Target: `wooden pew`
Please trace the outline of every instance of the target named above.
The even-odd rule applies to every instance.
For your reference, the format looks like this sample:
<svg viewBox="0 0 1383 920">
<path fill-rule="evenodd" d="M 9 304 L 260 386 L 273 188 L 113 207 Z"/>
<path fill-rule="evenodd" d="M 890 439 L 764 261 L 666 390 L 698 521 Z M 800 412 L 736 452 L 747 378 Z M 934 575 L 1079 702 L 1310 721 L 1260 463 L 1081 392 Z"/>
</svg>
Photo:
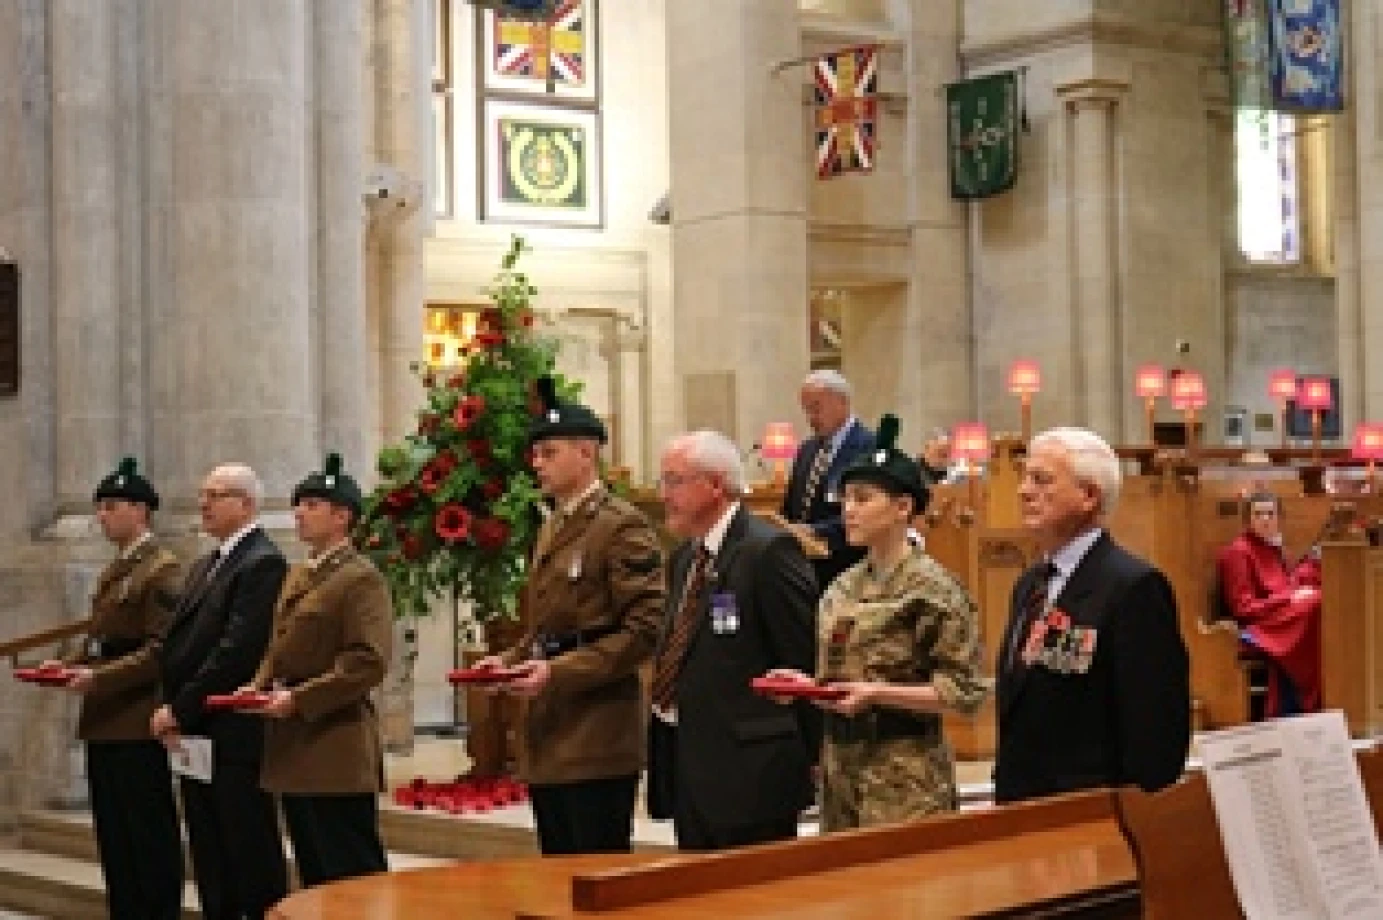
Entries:
<svg viewBox="0 0 1383 920">
<path fill-rule="evenodd" d="M 986 811 L 718 853 L 667 858 L 634 855 L 497 861 L 382 875 L 336 883 L 296 893 L 277 906 L 270 916 L 278 920 L 432 918 L 592 917 L 679 920 L 730 917 L 752 920 L 797 920 L 804 917 L 924 916 L 929 917 L 1138 917 L 1133 858 L 1118 829 L 1111 791 L 1094 791 Z"/>
<path fill-rule="evenodd" d="M 1181 920 L 1188 917 L 1234 918 L 1243 916 L 1234 888 L 1205 776 L 1198 772 L 1167 789 L 1149 795 L 1133 787 L 1116 792 L 1118 819 L 1136 861 L 1145 920 Z M 1375 748 L 1357 755 L 1361 774 L 1376 826 L 1383 832 L 1383 749 Z"/>
<path fill-rule="evenodd" d="M 1383 732 L 1383 549 L 1358 542 L 1327 542 L 1323 547 L 1322 635 L 1323 707 L 1342 709 L 1352 734 L 1356 736 L 1372 736 Z"/>
</svg>

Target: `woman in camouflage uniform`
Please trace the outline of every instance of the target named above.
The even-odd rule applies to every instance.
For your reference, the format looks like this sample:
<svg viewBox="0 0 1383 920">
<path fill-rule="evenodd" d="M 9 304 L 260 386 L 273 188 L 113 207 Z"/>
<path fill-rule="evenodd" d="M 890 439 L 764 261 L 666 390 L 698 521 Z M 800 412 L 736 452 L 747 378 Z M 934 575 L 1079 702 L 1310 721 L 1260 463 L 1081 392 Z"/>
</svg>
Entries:
<svg viewBox="0 0 1383 920">
<path fill-rule="evenodd" d="M 953 755 L 941 732 L 941 711 L 948 709 L 974 714 L 990 690 L 979 672 L 980 650 L 977 607 L 957 579 L 907 539 L 909 522 L 926 508 L 928 493 L 916 461 L 896 449 L 899 422 L 889 414 L 881 422 L 876 450 L 859 458 L 841 477 L 847 540 L 868 550 L 865 559 L 842 574 L 823 595 L 819 611 L 818 678 L 846 692 L 844 697 L 817 703 L 827 711 L 825 741 L 822 754 L 822 828 L 824 832 L 905 821 L 958 808 Z M 775 672 L 774 676 L 799 676 L 789 672 Z"/>
</svg>

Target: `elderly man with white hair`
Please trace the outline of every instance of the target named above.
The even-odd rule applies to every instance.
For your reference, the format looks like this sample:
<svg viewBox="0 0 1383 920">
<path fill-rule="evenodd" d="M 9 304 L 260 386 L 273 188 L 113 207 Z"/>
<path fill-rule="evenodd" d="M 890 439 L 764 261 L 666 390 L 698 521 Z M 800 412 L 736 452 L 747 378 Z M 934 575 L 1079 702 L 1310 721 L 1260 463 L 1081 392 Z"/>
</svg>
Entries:
<svg viewBox="0 0 1383 920">
<path fill-rule="evenodd" d="M 1118 457 L 1100 436 L 1079 428 L 1054 428 L 1031 440 L 1019 492 L 1023 525 L 1035 537 L 1041 556 L 1014 586 L 1010 616 L 998 657 L 998 747 L 994 772 L 995 798 L 1000 804 L 1089 788 L 1135 784 L 1151 792 L 1175 782 L 1183 771 L 1190 740 L 1189 666 L 1172 588 L 1164 574 L 1116 544 L 1103 528 L 1118 499 L 1122 476 Z"/>
<path fill-rule="evenodd" d="M 800 537 L 808 537 L 825 544 L 829 555 L 812 561 L 819 589 L 824 592 L 839 574 L 863 558 L 863 550 L 849 545 L 845 537 L 838 486 L 840 475 L 857 458 L 874 448 L 875 435 L 860 422 L 851 409 L 851 389 L 847 379 L 835 370 L 812 371 L 805 379 L 800 390 L 800 404 L 814 435 L 801 443 L 795 457 L 780 512 Z"/>
<path fill-rule="evenodd" d="M 276 600 L 287 571 L 286 559 L 260 526 L 256 516 L 265 491 L 255 471 L 243 464 L 224 464 L 209 472 L 197 493 L 203 528 L 219 545 L 191 567 L 183 595 L 157 648 L 166 705 L 154 711 L 150 732 L 176 751 L 188 736 L 209 738 L 212 748 L 211 782 L 184 777 L 180 789 L 202 915 L 209 920 L 235 920 L 261 917 L 287 893 L 287 873 L 273 800 L 260 786 L 263 722 L 253 714 L 207 710 L 208 696 L 230 694 L 251 681 L 267 648 Z"/>
<path fill-rule="evenodd" d="M 678 846 L 687 850 L 709 850 L 795 837 L 799 812 L 810 803 L 813 793 L 810 771 L 820 736 L 820 717 L 803 702 L 788 710 L 751 691 L 751 680 L 773 669 L 812 670 L 815 658 L 815 611 L 817 592 L 812 570 L 795 537 L 757 517 L 739 501 L 746 488 L 738 450 L 727 437 L 712 431 L 699 431 L 673 438 L 662 455 L 659 483 L 669 531 L 685 540 L 669 561 L 668 613 L 654 663 L 648 787 L 649 813 L 656 819 L 672 818 Z"/>
</svg>

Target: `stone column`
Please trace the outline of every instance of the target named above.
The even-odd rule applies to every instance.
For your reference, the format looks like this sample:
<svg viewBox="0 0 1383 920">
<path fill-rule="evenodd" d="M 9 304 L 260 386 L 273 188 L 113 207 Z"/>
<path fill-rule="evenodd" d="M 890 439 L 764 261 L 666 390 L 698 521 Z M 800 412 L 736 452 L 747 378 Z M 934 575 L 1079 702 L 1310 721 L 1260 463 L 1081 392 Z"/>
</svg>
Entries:
<svg viewBox="0 0 1383 920">
<path fill-rule="evenodd" d="M 320 440 L 323 450 L 341 452 L 347 468 L 359 476 L 372 470 L 377 440 L 369 408 L 370 396 L 364 369 L 371 362 L 367 344 L 365 285 L 365 214 L 362 198 L 366 168 L 365 100 L 366 0 L 315 0 L 313 7 L 317 183 L 315 297 L 318 306 L 315 333 L 319 369 Z"/>
<path fill-rule="evenodd" d="M 398 439 L 410 429 L 422 396 L 420 385 L 408 366 L 423 358 L 423 311 L 426 295 L 423 247 L 431 201 L 421 201 L 429 135 L 423 113 L 430 102 L 428 63 L 431 54 L 427 0 L 375 0 L 373 46 L 376 74 L 373 128 L 376 165 L 394 169 L 414 196 L 410 207 L 371 216 L 370 234 L 374 310 L 371 333 L 378 360 L 378 418 L 381 438 L 386 442 Z"/>
<path fill-rule="evenodd" d="M 809 175 L 801 66 L 773 74 L 774 65 L 800 56 L 800 33 L 796 0 L 702 0 L 667 4 L 674 294 L 673 331 L 678 383 L 683 395 L 684 423 L 717 425 L 743 446 L 757 439 L 767 421 L 794 416 L 797 389 L 809 366 L 806 192 Z M 697 405 L 690 419 L 684 409 Z"/>
<path fill-rule="evenodd" d="M 308 82 L 311 20 L 308 6 L 273 0 L 188 0 L 150 7 L 152 54 L 158 57 L 150 107 L 167 102 L 166 130 L 150 144 L 165 146 L 150 204 L 158 224 L 168 285 L 150 322 L 150 442 L 168 492 L 188 499 L 209 467 L 229 459 L 247 462 L 261 474 L 271 499 L 282 500 L 306 469 L 319 463 L 311 298 L 315 266 L 312 251 L 312 107 Z"/>
<path fill-rule="evenodd" d="M 1340 150 L 1341 171 L 1354 161 L 1353 182 L 1341 182 L 1340 195 L 1350 194 L 1349 206 L 1341 208 L 1342 229 L 1337 286 L 1342 397 L 1347 412 L 1357 412 L 1356 418 L 1374 418 L 1383 410 L 1383 363 L 1368 360 L 1383 349 L 1383 114 L 1375 102 L 1383 91 L 1383 40 L 1378 36 L 1383 17 L 1373 3 L 1347 4 L 1352 23 L 1345 35 L 1353 37 L 1353 54 L 1346 54 L 1346 62 L 1353 72 L 1351 102 L 1341 139 L 1353 140 L 1353 151 Z"/>
<path fill-rule="evenodd" d="M 1070 201 L 1068 211 L 1071 220 L 1074 341 L 1079 363 L 1074 371 L 1078 422 L 1116 441 L 1124 437 L 1122 396 L 1124 385 L 1118 255 L 1117 189 L 1114 162 L 1116 108 L 1127 85 L 1112 81 L 1091 79 L 1057 87 L 1057 95 L 1063 100 L 1068 121 Z"/>
<path fill-rule="evenodd" d="M 115 18 L 112 0 L 54 0 L 49 10 L 52 108 L 52 200 L 53 276 L 52 324 L 55 357 L 56 487 L 59 514 L 89 512 L 92 485 L 118 461 L 122 446 L 120 412 L 120 263 L 117 138 L 122 128 L 116 103 Z"/>
<path fill-rule="evenodd" d="M 0 400 L 0 429 L 5 435 L 4 462 L 0 462 L 0 492 L 16 498 L 0 504 L 0 535 L 22 538 L 51 522 L 55 495 L 55 434 L 52 299 L 52 212 L 49 192 L 51 164 L 51 99 L 49 79 L 51 7 L 43 0 L 24 0 L 0 4 L 0 144 L 0 248 L 20 265 L 22 292 L 21 330 L 22 382 L 17 399 Z"/>
</svg>

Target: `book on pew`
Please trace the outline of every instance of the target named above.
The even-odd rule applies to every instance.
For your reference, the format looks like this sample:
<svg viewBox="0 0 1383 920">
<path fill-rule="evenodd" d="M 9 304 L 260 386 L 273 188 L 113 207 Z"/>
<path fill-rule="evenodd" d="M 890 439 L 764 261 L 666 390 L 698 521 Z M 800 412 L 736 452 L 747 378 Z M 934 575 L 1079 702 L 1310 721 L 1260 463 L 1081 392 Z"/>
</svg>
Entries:
<svg viewBox="0 0 1383 920">
<path fill-rule="evenodd" d="M 1360 920 L 1383 917 L 1383 855 L 1342 712 L 1329 712 L 1252 724 L 1209 734 L 1200 739 L 1199 747 L 1231 875 L 1244 915 L 1250 920 Z"/>
</svg>

